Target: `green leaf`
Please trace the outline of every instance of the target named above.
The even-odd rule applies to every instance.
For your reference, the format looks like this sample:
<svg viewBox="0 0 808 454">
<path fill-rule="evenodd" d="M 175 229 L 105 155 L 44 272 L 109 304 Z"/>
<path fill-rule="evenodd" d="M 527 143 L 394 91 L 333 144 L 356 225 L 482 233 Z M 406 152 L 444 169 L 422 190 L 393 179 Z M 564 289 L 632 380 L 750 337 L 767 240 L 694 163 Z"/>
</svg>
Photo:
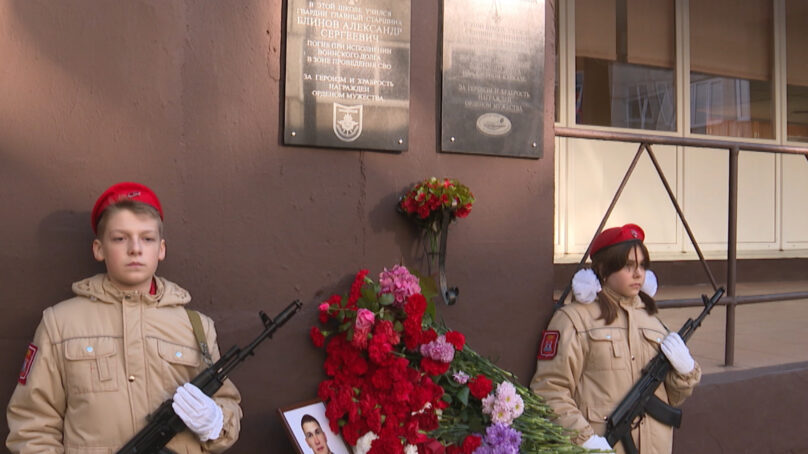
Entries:
<svg viewBox="0 0 808 454">
<path fill-rule="evenodd" d="M 468 406 L 469 402 L 468 400 L 469 396 L 469 388 L 465 385 L 457 394 L 456 396 L 459 401 L 463 403 L 464 406 Z"/>
<path fill-rule="evenodd" d="M 391 293 L 386 293 L 379 296 L 379 303 L 383 306 L 388 306 L 392 304 L 395 300 L 394 295 Z"/>
<path fill-rule="evenodd" d="M 377 301 L 376 300 L 376 294 L 371 286 L 363 286 L 361 289 L 360 294 L 361 292 L 361 298 L 369 302 Z"/>
</svg>

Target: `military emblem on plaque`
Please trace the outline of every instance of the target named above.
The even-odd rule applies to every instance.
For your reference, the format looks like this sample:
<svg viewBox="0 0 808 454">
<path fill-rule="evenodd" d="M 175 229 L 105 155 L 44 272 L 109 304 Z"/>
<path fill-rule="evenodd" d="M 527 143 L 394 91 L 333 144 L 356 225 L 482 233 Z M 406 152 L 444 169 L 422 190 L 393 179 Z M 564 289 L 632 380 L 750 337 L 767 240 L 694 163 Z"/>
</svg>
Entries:
<svg viewBox="0 0 808 454">
<path fill-rule="evenodd" d="M 349 106 L 337 103 L 333 103 L 333 130 L 339 140 L 346 142 L 351 142 L 355 140 L 360 136 L 362 131 L 363 109 L 363 105 Z"/>
</svg>

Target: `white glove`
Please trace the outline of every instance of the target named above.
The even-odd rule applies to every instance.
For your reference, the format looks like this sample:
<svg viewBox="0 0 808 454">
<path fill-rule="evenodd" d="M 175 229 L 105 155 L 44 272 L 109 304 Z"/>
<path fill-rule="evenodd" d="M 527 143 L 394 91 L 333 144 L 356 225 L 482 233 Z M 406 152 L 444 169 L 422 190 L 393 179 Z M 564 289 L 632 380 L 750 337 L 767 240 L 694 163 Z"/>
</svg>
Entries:
<svg viewBox="0 0 808 454">
<path fill-rule="evenodd" d="M 593 435 L 583 443 L 582 447 L 587 449 L 592 450 L 606 451 L 613 452 L 613 448 L 610 446 L 605 438 L 597 435 Z"/>
<path fill-rule="evenodd" d="M 695 362 L 686 345 L 677 332 L 672 332 L 665 337 L 661 344 L 661 349 L 676 371 L 683 375 L 687 374 L 693 370 L 695 366 Z"/>
<path fill-rule="evenodd" d="M 221 431 L 223 426 L 223 414 L 221 409 L 215 401 L 206 395 L 197 387 L 191 383 L 187 383 L 178 388 L 173 398 L 173 402 L 172 406 L 176 414 L 181 418 L 188 428 L 196 434 L 201 441 L 213 440 L 219 437 Z"/>
</svg>

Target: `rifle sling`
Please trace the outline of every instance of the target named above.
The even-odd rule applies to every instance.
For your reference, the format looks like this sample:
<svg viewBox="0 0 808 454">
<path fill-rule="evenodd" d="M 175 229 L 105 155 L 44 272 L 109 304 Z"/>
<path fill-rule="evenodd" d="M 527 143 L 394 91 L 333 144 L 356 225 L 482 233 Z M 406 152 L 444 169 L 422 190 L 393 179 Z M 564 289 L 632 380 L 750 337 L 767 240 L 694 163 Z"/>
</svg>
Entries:
<svg viewBox="0 0 808 454">
<path fill-rule="evenodd" d="M 209 366 L 213 364 L 212 358 L 210 354 L 204 331 L 199 313 L 193 310 L 185 308 L 187 313 L 196 339 L 201 351 L 205 363 Z"/>
<path fill-rule="evenodd" d="M 652 395 L 645 405 L 645 409 L 646 413 L 658 421 L 666 425 L 678 428 L 680 427 L 682 418 L 682 410 L 678 408 L 669 405 L 659 399 L 656 395 Z"/>
</svg>

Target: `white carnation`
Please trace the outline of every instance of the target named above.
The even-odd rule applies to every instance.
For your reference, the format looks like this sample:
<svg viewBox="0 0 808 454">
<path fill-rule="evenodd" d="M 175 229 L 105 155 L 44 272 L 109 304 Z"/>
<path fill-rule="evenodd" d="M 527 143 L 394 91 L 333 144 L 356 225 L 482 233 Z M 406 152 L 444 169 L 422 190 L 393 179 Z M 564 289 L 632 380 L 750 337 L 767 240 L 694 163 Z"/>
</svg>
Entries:
<svg viewBox="0 0 808 454">
<path fill-rule="evenodd" d="M 356 454 L 367 454 L 371 447 L 372 441 L 380 437 L 372 431 L 368 431 L 368 432 L 358 439 L 355 447 L 353 451 Z"/>
</svg>

